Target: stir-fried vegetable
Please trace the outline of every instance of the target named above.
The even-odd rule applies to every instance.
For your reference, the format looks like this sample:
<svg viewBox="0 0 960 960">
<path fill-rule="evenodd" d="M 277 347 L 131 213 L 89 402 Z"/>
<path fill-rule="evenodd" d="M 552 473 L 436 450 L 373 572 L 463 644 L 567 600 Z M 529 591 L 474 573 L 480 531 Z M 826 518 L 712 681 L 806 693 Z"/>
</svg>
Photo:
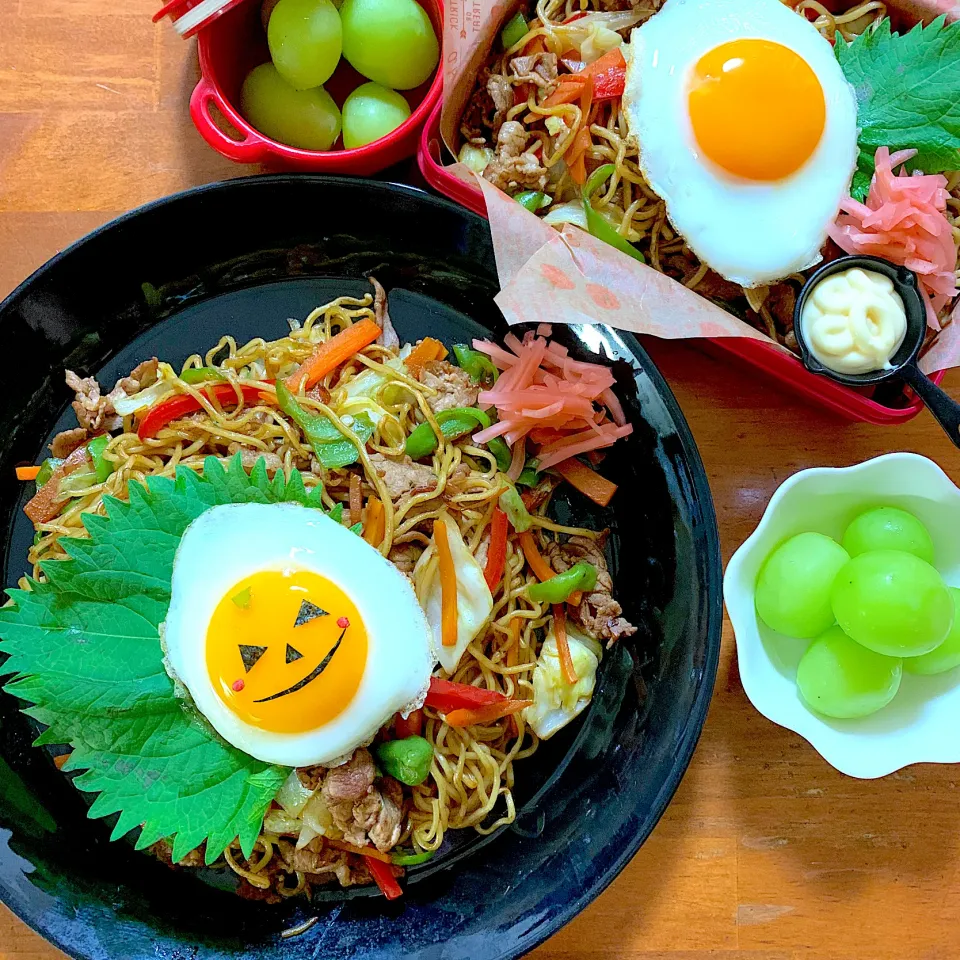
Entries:
<svg viewBox="0 0 960 960">
<path fill-rule="evenodd" d="M 456 710 L 446 715 L 444 719 L 448 726 L 456 728 L 491 723 L 504 717 L 512 715 L 532 706 L 533 700 L 506 699 L 500 702 L 493 703 L 476 707 Z"/>
<path fill-rule="evenodd" d="M 511 485 L 499 496 L 499 507 L 506 515 L 514 529 L 519 533 L 524 533 L 531 528 L 533 521 L 520 495 L 515 487 Z"/>
<path fill-rule="evenodd" d="M 533 535 L 529 531 L 521 534 L 519 540 L 527 562 L 534 574 L 542 581 L 549 580 L 555 575 L 555 571 L 540 553 Z"/>
<path fill-rule="evenodd" d="M 317 346 L 313 354 L 292 374 L 285 381 L 287 388 L 294 393 L 310 388 L 326 375 L 376 340 L 382 332 L 380 327 L 371 319 L 363 318 Z"/>
<path fill-rule="evenodd" d="M 567 636 L 565 607 L 561 604 L 553 606 L 554 627 L 557 647 L 563 678 L 570 685 L 576 684 L 578 679 Z"/>
<path fill-rule="evenodd" d="M 453 673 L 470 642 L 482 631 L 493 609 L 493 596 L 486 583 L 483 570 L 464 541 L 458 525 L 445 513 L 434 524 L 434 538 L 430 546 L 421 555 L 414 570 L 414 579 L 417 585 L 417 595 L 432 630 L 438 660 L 447 673 Z M 446 527 L 446 540 L 449 545 L 456 588 L 456 622 L 455 645 L 444 644 L 444 639 L 450 636 L 450 622 L 444 630 L 442 580 L 443 569 L 438 561 L 438 538 L 435 531 L 438 521 Z"/>
<path fill-rule="evenodd" d="M 459 162 L 464 164 L 474 172 L 482 175 L 487 166 L 495 159 L 496 155 L 492 148 L 465 143 L 461 148 L 458 157 Z"/>
<path fill-rule="evenodd" d="M 445 440 L 452 441 L 481 427 L 488 427 L 491 423 L 489 416 L 483 411 L 477 408 L 462 407 L 442 411 L 435 416 Z M 413 459 L 418 460 L 430 455 L 437 448 L 439 441 L 430 423 L 424 423 L 417 426 L 408 436 L 405 447 L 405 453 Z"/>
<path fill-rule="evenodd" d="M 603 507 L 607 506 L 610 502 L 617 489 L 617 485 L 599 474 L 588 466 L 575 458 L 570 458 L 555 465 L 554 470 L 576 489 L 594 502 Z"/>
<path fill-rule="evenodd" d="M 48 479 L 26 505 L 23 511 L 34 524 L 47 523 L 60 512 L 63 500 L 69 495 L 62 492 L 61 487 L 70 474 L 79 469 L 89 470 L 88 454 L 85 446 L 80 446 L 54 468 Z"/>
<path fill-rule="evenodd" d="M 543 644 L 533 674 L 533 704 L 523 716 L 540 739 L 547 739 L 569 723 L 588 706 L 593 695 L 602 649 L 598 643 L 568 624 L 566 628 L 566 637 L 569 653 L 577 680 L 572 684 L 565 678 L 558 649 L 556 630 L 552 626 Z"/>
<path fill-rule="evenodd" d="M 404 718 L 401 714 L 397 713 L 394 726 L 396 735 L 398 739 L 403 739 L 410 736 L 422 734 L 424 715 L 422 709 L 416 709 L 411 712 L 408 717 Z"/>
<path fill-rule="evenodd" d="M 424 705 L 445 714 L 458 709 L 471 708 L 501 701 L 506 699 L 505 695 L 497 691 L 435 677 L 431 678 Z"/>
<path fill-rule="evenodd" d="M 532 601 L 541 603 L 560 604 L 565 602 L 574 594 L 578 592 L 588 593 L 594 589 L 597 579 L 597 568 L 592 564 L 584 560 L 575 564 L 565 571 L 539 583 L 531 584 L 527 589 L 527 594 Z"/>
<path fill-rule="evenodd" d="M 519 204 L 529 211 L 534 213 L 549 206 L 552 201 L 550 197 L 541 191 L 527 190 L 517 194 L 513 197 Z"/>
<path fill-rule="evenodd" d="M 374 426 L 367 414 L 360 414 L 353 418 L 353 423 L 350 428 L 357 440 L 346 439 L 326 416 L 307 412 L 293 396 L 284 383 L 278 382 L 276 386 L 278 406 L 302 429 L 318 460 L 328 469 L 338 469 L 354 463 L 358 458 L 358 448 L 366 444 L 373 432 Z"/>
<path fill-rule="evenodd" d="M 569 74 L 560 75 L 560 81 L 569 83 L 575 77 L 591 77 L 594 83 L 593 94 L 594 101 L 612 99 L 622 96 L 625 88 L 626 70 L 626 63 L 620 47 L 616 46 L 595 61 Z"/>
<path fill-rule="evenodd" d="M 495 456 L 500 472 L 506 472 L 509 468 L 512 462 L 512 455 L 509 447 L 502 437 L 493 437 L 487 443 L 488 450 Z"/>
<path fill-rule="evenodd" d="M 365 852 L 366 864 L 375 881 L 387 900 L 393 900 L 402 896 L 402 889 L 391 871 L 389 864 L 385 863 Z"/>
<path fill-rule="evenodd" d="M 422 736 L 412 735 L 405 738 L 382 742 L 376 749 L 376 756 L 383 771 L 397 780 L 408 785 L 413 786 L 423 783 L 429 775 L 434 753 L 432 744 Z"/>
<path fill-rule="evenodd" d="M 138 435 L 141 440 L 154 439 L 161 429 L 171 423 L 201 409 L 202 403 L 192 394 L 182 394 L 165 399 L 151 407 L 139 425 Z M 238 403 L 237 392 L 239 391 L 244 403 L 254 405 L 269 401 L 269 396 L 261 388 L 251 385 L 243 384 L 236 387 L 232 384 L 226 383 L 204 388 L 200 393 L 208 399 L 214 400 L 223 407 Z"/>
<path fill-rule="evenodd" d="M 371 497 L 368 501 L 366 522 L 363 528 L 363 539 L 372 546 L 379 547 L 383 539 L 385 531 L 385 511 L 382 501 L 376 497 Z"/>
<path fill-rule="evenodd" d="M 491 524 L 491 536 L 484 573 L 485 581 L 492 594 L 502 579 L 505 567 L 508 527 L 508 516 L 499 506 L 494 512 Z"/>
<path fill-rule="evenodd" d="M 20 466 L 16 467 L 16 476 L 18 480 L 24 482 L 37 479 L 42 467 L 38 465 L 39 466 Z"/>
<path fill-rule="evenodd" d="M 487 381 L 496 382 L 498 375 L 497 369 L 489 357 L 471 348 L 465 344 L 454 344 L 452 348 L 454 356 L 458 364 L 471 378 L 474 382 L 479 383 Z"/>
<path fill-rule="evenodd" d="M 529 30 L 527 22 L 522 12 L 518 11 L 507 23 L 503 28 L 501 32 L 501 42 L 504 50 L 508 50 L 523 40 Z"/>
<path fill-rule="evenodd" d="M 114 464 L 103 456 L 111 438 L 108 434 L 103 434 L 91 440 L 87 445 L 88 454 L 93 463 L 98 483 L 104 483 L 114 471 Z"/>
<path fill-rule="evenodd" d="M 224 375 L 218 368 L 210 366 L 205 366 L 201 367 L 194 367 L 188 368 L 182 371 L 179 376 L 182 381 L 189 384 L 196 384 L 208 381 L 221 381 L 226 379 Z"/>
<path fill-rule="evenodd" d="M 417 344 L 403 362 L 413 376 L 419 377 L 426 363 L 433 361 L 444 359 L 448 352 L 442 343 L 434 338 L 427 337 Z"/>
<path fill-rule="evenodd" d="M 63 462 L 63 458 L 51 458 L 46 459 L 40 467 L 35 479 L 36 484 L 38 489 L 48 482 L 56 468 Z"/>
<path fill-rule="evenodd" d="M 600 186 L 613 175 L 616 169 L 615 164 L 605 164 L 594 171 L 585 184 L 582 192 L 584 208 L 589 232 L 594 236 L 640 262 L 645 264 L 645 259 L 642 253 L 617 232 L 600 213 L 593 208 L 591 200 L 593 195 Z"/>
<path fill-rule="evenodd" d="M 439 564 L 439 577 L 442 595 L 442 644 L 446 647 L 455 646 L 457 641 L 457 586 L 456 571 L 449 542 L 447 525 L 440 518 L 434 521 L 433 531 Z"/>
<path fill-rule="evenodd" d="M 395 852 L 391 854 L 391 861 L 394 865 L 407 867 L 420 865 L 432 859 L 435 855 L 437 851 L 407 852 Z"/>
</svg>

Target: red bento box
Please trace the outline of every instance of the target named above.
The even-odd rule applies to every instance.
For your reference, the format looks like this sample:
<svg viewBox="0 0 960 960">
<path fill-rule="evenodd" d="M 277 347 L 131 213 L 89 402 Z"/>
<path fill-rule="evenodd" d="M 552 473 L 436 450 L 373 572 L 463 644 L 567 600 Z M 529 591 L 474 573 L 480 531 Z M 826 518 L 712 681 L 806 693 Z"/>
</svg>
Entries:
<svg viewBox="0 0 960 960">
<path fill-rule="evenodd" d="M 904 394 L 904 405 L 897 407 L 886 406 L 871 398 L 872 390 L 854 389 L 810 373 L 796 357 L 769 344 L 755 340 L 731 337 L 699 341 L 709 352 L 752 369 L 814 405 L 832 412 L 845 419 L 882 425 L 898 424 L 913 419 L 923 408 L 923 403 L 911 392 Z M 439 123 L 442 104 L 436 104 L 421 133 L 418 160 L 424 178 L 439 192 L 482 216 L 487 213 L 481 190 L 465 183 L 446 169 L 442 159 L 445 149 L 439 134 Z M 939 371 L 930 378 L 939 385 L 945 372 Z"/>
</svg>

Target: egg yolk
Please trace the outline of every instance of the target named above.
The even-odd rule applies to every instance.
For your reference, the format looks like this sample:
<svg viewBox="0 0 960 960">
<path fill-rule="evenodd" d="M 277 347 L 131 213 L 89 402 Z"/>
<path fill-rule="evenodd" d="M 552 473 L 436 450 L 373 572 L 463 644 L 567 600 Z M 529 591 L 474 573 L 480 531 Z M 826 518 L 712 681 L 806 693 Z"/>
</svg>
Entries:
<svg viewBox="0 0 960 960">
<path fill-rule="evenodd" d="M 222 701 L 242 721 L 270 732 L 295 734 L 315 730 L 338 716 L 353 701 L 364 674 L 369 642 L 362 618 L 348 595 L 332 581 L 310 570 L 261 571 L 237 583 L 218 603 L 206 633 L 206 661 L 209 677 Z"/>
<path fill-rule="evenodd" d="M 803 58 L 783 45 L 762 39 L 739 39 L 721 45 L 708 52 L 696 63 L 688 100 L 689 114 L 697 143 L 708 158 L 730 174 L 753 181 L 775 181 L 794 173 L 812 156 L 823 134 L 826 114 L 824 94 L 815 72 Z"/>
</svg>

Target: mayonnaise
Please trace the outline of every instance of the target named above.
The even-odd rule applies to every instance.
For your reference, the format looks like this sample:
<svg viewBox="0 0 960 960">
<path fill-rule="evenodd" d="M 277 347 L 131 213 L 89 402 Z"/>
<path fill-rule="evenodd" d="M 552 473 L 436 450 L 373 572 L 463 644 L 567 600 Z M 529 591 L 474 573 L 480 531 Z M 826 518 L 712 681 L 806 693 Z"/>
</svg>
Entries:
<svg viewBox="0 0 960 960">
<path fill-rule="evenodd" d="M 906 314 L 903 302 L 890 279 L 878 273 L 857 268 L 852 268 L 821 280 L 809 294 L 802 310 L 800 320 L 803 333 L 812 355 L 828 369 L 844 374 L 860 374 L 890 368 L 890 360 L 903 342 L 906 332 Z"/>
</svg>

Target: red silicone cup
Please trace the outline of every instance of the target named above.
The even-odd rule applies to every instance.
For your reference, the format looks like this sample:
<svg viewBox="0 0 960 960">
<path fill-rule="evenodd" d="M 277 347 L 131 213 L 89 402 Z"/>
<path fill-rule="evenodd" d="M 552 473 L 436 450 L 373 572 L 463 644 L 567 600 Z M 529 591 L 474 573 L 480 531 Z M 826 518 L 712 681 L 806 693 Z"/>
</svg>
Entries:
<svg viewBox="0 0 960 960">
<path fill-rule="evenodd" d="M 888 407 L 872 399 L 872 391 L 854 389 L 809 372 L 798 358 L 768 343 L 749 339 L 732 337 L 698 340 L 708 352 L 750 368 L 814 405 L 847 419 L 881 425 L 891 425 L 909 421 L 923 409 L 922 401 L 911 392 L 907 393 L 902 407 Z M 436 190 L 482 216 L 486 216 L 486 208 L 481 190 L 466 183 L 445 168 L 441 159 L 445 150 L 439 132 L 441 104 L 437 104 L 421 133 L 418 161 L 423 176 Z M 939 385 L 945 372 L 939 371 L 930 378 Z"/>
<path fill-rule="evenodd" d="M 281 144 L 254 129 L 239 112 L 239 95 L 244 79 L 252 68 L 270 60 L 258 0 L 247 0 L 223 14 L 199 32 L 198 49 L 202 77 L 191 96 L 190 113 L 197 130 L 212 148 L 235 162 L 261 164 L 277 169 L 361 176 L 372 175 L 414 154 L 417 147 L 418 134 L 433 108 L 439 104 L 442 91 L 442 72 L 439 68 L 431 80 L 414 90 L 401 92 L 411 105 L 412 115 L 395 130 L 379 140 L 360 148 L 323 151 L 305 150 Z M 366 80 L 343 59 L 325 88 L 340 106 L 351 91 Z M 442 29 L 442 0 L 420 0 L 439 37 Z M 231 132 L 210 112 L 214 106 L 236 133 Z"/>
</svg>

